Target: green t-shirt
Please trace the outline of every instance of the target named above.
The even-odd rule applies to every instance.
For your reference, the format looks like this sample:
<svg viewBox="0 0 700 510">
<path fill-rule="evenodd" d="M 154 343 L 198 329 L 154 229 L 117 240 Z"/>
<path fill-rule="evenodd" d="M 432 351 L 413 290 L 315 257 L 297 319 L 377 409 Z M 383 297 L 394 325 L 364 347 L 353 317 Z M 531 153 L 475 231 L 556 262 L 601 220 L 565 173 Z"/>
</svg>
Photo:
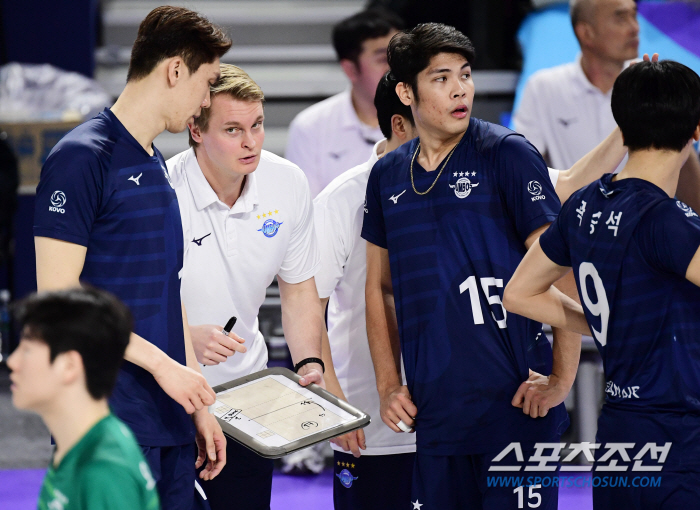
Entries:
<svg viewBox="0 0 700 510">
<path fill-rule="evenodd" d="M 160 505 L 155 482 L 132 433 L 127 426 L 111 414 L 96 423 L 65 456 L 57 467 L 51 463 L 42 486 L 38 503 L 38 510 L 160 510 Z"/>
</svg>

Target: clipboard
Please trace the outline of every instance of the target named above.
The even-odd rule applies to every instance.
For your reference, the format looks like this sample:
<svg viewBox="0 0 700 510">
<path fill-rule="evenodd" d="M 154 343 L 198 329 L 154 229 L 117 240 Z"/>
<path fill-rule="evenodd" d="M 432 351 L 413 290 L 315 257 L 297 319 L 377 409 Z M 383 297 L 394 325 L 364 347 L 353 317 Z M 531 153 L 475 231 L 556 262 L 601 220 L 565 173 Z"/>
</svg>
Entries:
<svg viewBox="0 0 700 510">
<path fill-rule="evenodd" d="M 210 412 L 216 417 L 225 435 L 252 450 L 262 457 L 275 459 L 333 437 L 367 426 L 370 422 L 370 416 L 314 384 L 304 387 L 297 384 L 301 377 L 286 368 L 274 367 L 213 387 L 217 400 L 210 408 Z"/>
</svg>

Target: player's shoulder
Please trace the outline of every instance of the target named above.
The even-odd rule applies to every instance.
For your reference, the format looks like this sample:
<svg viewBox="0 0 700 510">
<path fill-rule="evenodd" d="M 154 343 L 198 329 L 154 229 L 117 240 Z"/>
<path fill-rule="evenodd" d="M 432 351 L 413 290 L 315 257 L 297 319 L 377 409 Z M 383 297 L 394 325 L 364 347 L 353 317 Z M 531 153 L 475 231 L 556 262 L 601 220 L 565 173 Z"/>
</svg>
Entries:
<svg viewBox="0 0 700 510">
<path fill-rule="evenodd" d="M 665 197 L 652 205 L 644 216 L 645 223 L 677 224 L 681 224 L 685 223 L 689 224 L 700 225 L 700 219 L 697 212 L 680 200 L 669 197 Z"/>
<path fill-rule="evenodd" d="M 463 145 L 465 150 L 471 148 L 488 160 L 492 160 L 503 153 L 517 153 L 525 149 L 529 151 L 532 146 L 523 135 L 503 126 L 478 119 L 472 118 L 470 122 L 470 126 L 469 130 L 465 136 L 469 137 Z"/>
<path fill-rule="evenodd" d="M 79 125 L 64 136 L 54 147 L 47 158 L 50 162 L 55 159 L 63 160 L 68 159 L 76 161 L 91 161 L 95 162 L 108 160 L 118 138 L 115 133 L 110 121 L 102 113 Z"/>
<path fill-rule="evenodd" d="M 319 124 L 325 125 L 326 123 L 331 122 L 340 115 L 343 103 L 347 101 L 348 92 L 342 92 L 325 99 L 301 111 L 293 120 L 290 126 L 291 130 L 297 128 L 319 130 L 320 128 Z"/>
</svg>

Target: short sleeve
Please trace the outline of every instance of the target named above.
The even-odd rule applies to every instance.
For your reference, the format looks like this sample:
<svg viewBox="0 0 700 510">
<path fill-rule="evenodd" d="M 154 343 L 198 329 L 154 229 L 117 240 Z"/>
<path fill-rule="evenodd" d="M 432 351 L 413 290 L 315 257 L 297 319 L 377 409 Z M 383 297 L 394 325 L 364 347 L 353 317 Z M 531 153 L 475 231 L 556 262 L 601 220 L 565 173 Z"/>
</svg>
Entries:
<svg viewBox="0 0 700 510">
<path fill-rule="evenodd" d="M 537 149 L 522 136 L 513 134 L 504 138 L 499 145 L 495 161 L 500 187 L 509 215 L 515 226 L 520 238 L 523 243 L 533 231 L 547 223 L 554 221 L 561 208 L 561 204 L 552 184 L 547 167 Z"/>
<path fill-rule="evenodd" d="M 309 186 L 305 176 L 297 170 L 298 174 L 295 178 L 295 203 L 298 209 L 295 215 L 295 222 L 287 249 L 278 274 L 284 281 L 291 284 L 300 283 L 314 276 L 318 269 L 319 263 L 319 255 L 313 219 L 313 207 L 310 195 Z"/>
<path fill-rule="evenodd" d="M 80 481 L 80 490 L 81 508 L 92 510 L 131 510 L 135 509 L 152 510 L 160 509 L 158 495 L 152 480 L 135 477 L 126 466 L 104 462 L 100 462 L 86 467 L 83 471 Z"/>
<path fill-rule="evenodd" d="M 374 166 L 370 174 L 367 186 L 364 207 L 364 217 L 361 236 L 365 240 L 382 248 L 388 248 L 384 219 L 381 202 L 379 179 L 379 171 L 384 160 L 379 160 Z"/>
<path fill-rule="evenodd" d="M 94 221 L 97 216 L 103 188 L 103 176 L 97 155 L 88 148 L 71 143 L 66 143 L 49 155 L 42 169 L 36 193 L 34 228 L 34 235 L 38 237 L 48 237 L 80 245 L 87 246 Z"/>
<path fill-rule="evenodd" d="M 319 248 L 321 265 L 319 270 L 315 277 L 316 284 L 320 298 L 326 298 L 331 295 L 344 273 L 344 268 L 351 249 L 351 240 L 344 238 L 343 233 L 347 232 L 346 223 L 339 220 L 328 202 L 324 201 L 314 201 L 314 222 L 317 240 Z"/>
<path fill-rule="evenodd" d="M 670 199 L 662 202 L 647 212 L 640 221 L 635 231 L 635 238 L 642 255 L 650 266 L 662 272 L 667 272 L 685 278 L 688 267 L 695 254 L 700 246 L 700 220 L 695 212 L 683 202 Z"/>
<path fill-rule="evenodd" d="M 527 80 L 520 103 L 514 114 L 513 123 L 515 130 L 525 136 L 543 155 L 547 150 L 544 133 L 542 131 L 542 123 L 545 117 L 540 110 L 539 102 L 541 98 L 537 91 L 537 77 L 536 75 Z"/>
<path fill-rule="evenodd" d="M 567 225 L 567 221 L 573 201 L 569 200 L 565 204 L 556 219 L 540 237 L 539 240 L 540 246 L 545 254 L 551 261 L 560 266 L 568 267 L 572 267 L 570 247 Z"/>
</svg>

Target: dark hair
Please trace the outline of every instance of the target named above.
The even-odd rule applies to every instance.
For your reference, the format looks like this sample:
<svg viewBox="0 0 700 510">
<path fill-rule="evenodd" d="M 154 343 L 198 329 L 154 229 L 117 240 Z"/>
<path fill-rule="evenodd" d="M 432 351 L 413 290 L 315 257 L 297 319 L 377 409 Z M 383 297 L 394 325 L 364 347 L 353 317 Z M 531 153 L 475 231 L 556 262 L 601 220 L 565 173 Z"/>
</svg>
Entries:
<svg viewBox="0 0 700 510">
<path fill-rule="evenodd" d="M 375 93 L 374 104 L 377 111 L 377 117 L 380 129 L 385 137 L 389 140 L 392 138 L 393 134 L 391 118 L 396 114 L 401 115 L 414 125 L 413 115 L 410 106 L 404 105 L 400 100 L 395 90 L 396 86 L 398 82 L 389 70 L 380 80 Z"/>
<path fill-rule="evenodd" d="M 432 58 L 441 53 L 460 54 L 472 65 L 475 58 L 475 51 L 470 39 L 453 27 L 437 23 L 423 23 L 412 29 L 398 33 L 391 40 L 388 47 L 388 62 L 392 73 L 398 81 L 408 84 L 412 89 L 417 98 L 418 94 L 416 86 L 418 74 L 428 67 Z"/>
<path fill-rule="evenodd" d="M 362 51 L 362 45 L 367 40 L 385 36 L 393 30 L 399 30 L 403 28 L 403 22 L 399 16 L 389 11 L 382 9 L 367 9 L 341 21 L 333 28 L 332 41 L 339 61 L 346 59 L 357 63 L 358 58 Z"/>
<path fill-rule="evenodd" d="M 700 77 L 693 71 L 684 65 L 670 60 L 656 62 L 641 62 L 631 65 L 620 74 L 614 83 L 611 101 L 613 115 L 622 132 L 625 145 L 632 151 L 652 148 L 663 150 L 681 151 L 691 138 L 700 121 Z"/>
<path fill-rule="evenodd" d="M 115 384 L 118 372 L 127 346 L 132 328 L 132 317 L 127 307 L 111 294 L 101 290 L 83 287 L 66 290 L 39 293 L 35 293 L 15 306 L 15 313 L 19 323 L 24 327 L 23 336 L 29 339 L 41 341 L 49 346 L 51 363 L 61 352 L 76 351 L 82 356 L 88 393 L 96 400 L 109 396 Z"/>
<path fill-rule="evenodd" d="M 149 75 L 157 65 L 165 59 L 177 56 L 182 57 L 190 73 L 195 73 L 203 63 L 211 63 L 218 57 L 222 57 L 232 45 L 231 40 L 222 30 L 197 13 L 182 7 L 162 6 L 152 10 L 140 24 L 137 37 L 133 47 L 126 81 L 137 80 Z"/>
</svg>

